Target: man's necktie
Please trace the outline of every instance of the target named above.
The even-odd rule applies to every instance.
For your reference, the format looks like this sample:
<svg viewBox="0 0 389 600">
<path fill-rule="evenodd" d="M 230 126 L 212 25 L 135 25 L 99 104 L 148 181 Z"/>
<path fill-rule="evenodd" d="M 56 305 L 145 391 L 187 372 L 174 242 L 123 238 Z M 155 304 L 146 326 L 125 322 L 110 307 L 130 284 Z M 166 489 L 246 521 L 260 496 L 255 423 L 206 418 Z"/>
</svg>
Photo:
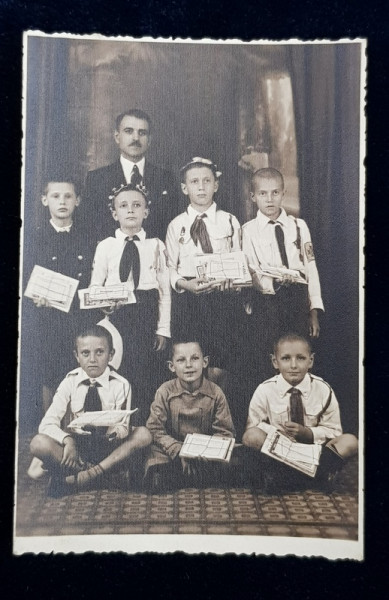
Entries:
<svg viewBox="0 0 389 600">
<path fill-rule="evenodd" d="M 192 239 L 196 245 L 199 243 L 204 253 L 213 253 L 213 249 L 206 226 L 203 219 L 207 217 L 205 213 L 197 216 L 190 229 L 190 234 Z"/>
<path fill-rule="evenodd" d="M 127 282 L 131 271 L 132 273 L 134 284 L 134 289 L 137 289 L 139 283 L 140 271 L 140 265 L 139 252 L 137 247 L 134 241 L 139 241 L 139 237 L 135 235 L 131 240 L 128 236 L 126 239 L 126 244 L 123 250 L 122 256 L 120 261 L 119 270 L 121 282 Z"/>
<path fill-rule="evenodd" d="M 289 269 L 289 265 L 287 256 L 285 246 L 284 234 L 282 226 L 278 223 L 273 221 L 270 221 L 270 223 L 275 225 L 275 234 L 280 254 L 283 266 Z"/>
<path fill-rule="evenodd" d="M 140 184 L 142 181 L 142 177 L 136 164 L 134 164 L 131 176 L 131 184 L 135 186 Z"/>
<path fill-rule="evenodd" d="M 304 411 L 301 391 L 294 387 L 293 387 L 288 390 L 290 393 L 290 421 L 304 426 Z"/>
<path fill-rule="evenodd" d="M 98 382 L 93 383 L 89 380 L 85 380 L 83 383 L 89 386 L 85 399 L 84 406 L 84 412 L 95 411 L 102 411 L 102 406 L 101 401 L 99 396 L 97 388 L 100 384 L 96 383 Z"/>
</svg>

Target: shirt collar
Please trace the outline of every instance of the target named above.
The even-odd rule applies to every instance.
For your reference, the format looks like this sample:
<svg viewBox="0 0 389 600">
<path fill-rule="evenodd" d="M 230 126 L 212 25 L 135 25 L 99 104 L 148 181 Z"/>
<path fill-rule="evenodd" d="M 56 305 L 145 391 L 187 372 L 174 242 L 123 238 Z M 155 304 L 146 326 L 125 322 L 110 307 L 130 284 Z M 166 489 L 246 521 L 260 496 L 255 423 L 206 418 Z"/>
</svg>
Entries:
<svg viewBox="0 0 389 600">
<path fill-rule="evenodd" d="M 277 388 L 279 392 L 281 397 L 284 397 L 292 387 L 294 387 L 302 392 L 302 394 L 306 396 L 309 393 L 311 385 L 311 381 L 309 373 L 307 373 L 304 378 L 297 386 L 293 386 L 285 380 L 280 373 L 277 377 Z"/>
<path fill-rule="evenodd" d="M 174 380 L 172 389 L 169 394 L 168 399 L 169 399 L 186 394 L 191 395 L 195 397 L 199 395 L 206 396 L 213 398 L 215 397 L 215 394 L 209 381 L 209 380 L 204 377 L 202 383 L 199 389 L 192 393 L 185 389 L 182 385 L 178 378 Z"/>
<path fill-rule="evenodd" d="M 124 232 L 119 228 L 118 227 L 115 231 L 115 237 L 119 240 L 124 242 L 129 235 L 129 234 Z M 138 236 L 140 241 L 144 241 L 146 238 L 146 233 L 143 228 L 140 231 L 135 234 L 133 234 Z"/>
<path fill-rule="evenodd" d="M 139 162 L 135 163 L 127 159 L 121 155 L 120 158 L 120 162 L 126 177 L 127 182 L 130 182 L 132 171 L 135 164 L 136 164 L 141 175 L 143 179 L 145 163 L 145 157 L 142 158 Z"/>
<path fill-rule="evenodd" d="M 200 212 L 196 210 L 190 205 L 188 206 L 187 211 L 191 223 L 193 223 L 198 216 L 202 214 L 206 214 L 208 219 L 212 222 L 216 222 L 216 217 L 217 205 L 214 201 L 210 207 L 206 210 Z"/>
<path fill-rule="evenodd" d="M 98 377 L 94 379 L 102 388 L 109 389 L 109 381 L 110 377 L 115 377 L 116 373 L 107 366 L 104 372 Z M 77 386 L 81 385 L 86 379 L 91 379 L 85 371 L 81 367 L 79 373 L 77 377 Z"/>
<path fill-rule="evenodd" d="M 265 215 L 259 210 L 258 209 L 256 220 L 257 218 L 257 222 L 260 229 L 264 229 L 269 223 L 270 221 L 274 221 Z M 280 223 L 285 226 L 287 223 L 287 215 L 286 211 L 282 208 L 281 207 L 281 212 L 276 221 Z"/>
<path fill-rule="evenodd" d="M 51 218 L 50 221 L 49 221 L 51 225 L 55 230 L 57 232 L 67 232 L 69 233 L 72 226 L 72 224 L 69 224 L 71 225 L 61 227 L 56 225 Z"/>
</svg>

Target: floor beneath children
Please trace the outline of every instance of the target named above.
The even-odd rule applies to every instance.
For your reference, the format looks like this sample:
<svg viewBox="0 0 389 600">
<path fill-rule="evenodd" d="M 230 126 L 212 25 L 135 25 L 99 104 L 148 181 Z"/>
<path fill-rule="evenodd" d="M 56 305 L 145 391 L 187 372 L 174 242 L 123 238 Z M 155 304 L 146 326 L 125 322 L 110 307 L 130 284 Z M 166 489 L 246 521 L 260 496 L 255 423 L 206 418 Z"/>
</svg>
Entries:
<svg viewBox="0 0 389 600">
<path fill-rule="evenodd" d="M 358 540 L 358 468 L 356 458 L 346 464 L 337 481 L 335 490 L 331 493 L 323 493 L 313 489 L 301 492 L 276 496 L 263 494 L 260 489 L 238 488 L 223 489 L 217 488 L 196 489 L 188 488 L 165 494 L 147 494 L 142 492 L 104 489 L 87 491 L 59 498 L 52 498 L 47 495 L 47 481 L 33 481 L 27 475 L 27 469 L 31 460 L 28 439 L 20 440 L 19 451 L 16 514 L 16 537 L 121 534 L 192 534 L 277 536 Z"/>
</svg>

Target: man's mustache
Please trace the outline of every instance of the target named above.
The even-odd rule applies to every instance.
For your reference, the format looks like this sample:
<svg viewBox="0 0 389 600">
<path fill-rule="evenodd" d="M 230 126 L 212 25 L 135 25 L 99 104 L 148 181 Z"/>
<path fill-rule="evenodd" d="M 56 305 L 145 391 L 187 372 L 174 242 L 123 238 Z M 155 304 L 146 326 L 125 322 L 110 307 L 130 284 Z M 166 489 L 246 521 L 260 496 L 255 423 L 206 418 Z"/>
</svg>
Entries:
<svg viewBox="0 0 389 600">
<path fill-rule="evenodd" d="M 136 141 L 132 143 L 131 142 L 130 147 L 134 146 L 139 147 L 141 147 L 141 145 L 139 141 Z"/>
</svg>

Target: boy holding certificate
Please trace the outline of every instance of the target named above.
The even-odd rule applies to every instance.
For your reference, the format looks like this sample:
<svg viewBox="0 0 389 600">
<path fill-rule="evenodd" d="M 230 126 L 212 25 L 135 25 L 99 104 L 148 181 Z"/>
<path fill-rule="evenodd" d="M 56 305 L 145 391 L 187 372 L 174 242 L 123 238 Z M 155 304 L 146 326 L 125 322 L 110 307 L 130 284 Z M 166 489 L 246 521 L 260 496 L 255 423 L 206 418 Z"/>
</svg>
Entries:
<svg viewBox="0 0 389 600">
<path fill-rule="evenodd" d="M 262 449 L 268 434 L 275 428 L 293 442 L 304 444 L 318 444 L 322 446 L 319 470 L 317 476 L 324 484 L 331 484 L 337 472 L 341 469 L 343 461 L 357 453 L 359 440 L 351 434 L 343 434 L 338 403 L 332 388 L 325 381 L 309 372 L 314 360 L 314 355 L 307 340 L 295 334 L 291 334 L 281 337 L 275 345 L 272 360 L 273 367 L 279 371 L 277 375 L 260 384 L 251 399 L 246 430 L 243 436 L 243 445 L 258 451 Z M 278 478 L 280 485 L 292 485 L 296 472 L 289 467 L 280 466 L 273 459 L 268 465 L 265 457 L 261 454 L 263 474 L 275 482 Z"/>
<path fill-rule="evenodd" d="M 61 297 L 67 287 L 52 283 L 50 292 L 50 274 L 56 273 L 72 278 L 74 284 L 73 295 L 78 283 L 82 288 L 89 279 L 90 275 L 94 248 L 90 246 L 87 233 L 81 229 L 79 223 L 73 220 L 75 210 L 79 205 L 80 201 L 75 182 L 62 176 L 56 176 L 48 181 L 41 199 L 42 203 L 47 209 L 49 217 L 37 228 L 31 241 L 32 252 L 26 258 L 26 263 L 31 263 L 46 270 L 48 287 L 37 285 L 32 297 L 36 308 L 32 311 L 26 303 L 26 317 L 30 320 L 25 330 L 37 332 L 26 344 L 33 343 L 35 348 L 39 348 L 39 364 L 36 368 L 42 383 L 43 405 L 44 411 L 50 406 L 54 391 L 64 373 L 70 369 L 72 364 L 72 343 L 76 329 L 80 324 L 81 314 L 78 308 L 78 302 L 70 297 Z M 50 294 L 66 304 L 66 310 L 58 310 L 59 303 L 52 302 Z"/>
<path fill-rule="evenodd" d="M 88 427 L 76 434 L 66 427 L 66 417 L 70 414 L 73 419 L 85 413 L 105 410 L 118 411 L 131 408 L 131 387 L 127 381 L 112 369 L 109 365 L 114 353 L 111 334 L 103 327 L 95 325 L 80 332 L 76 338 L 74 354 L 80 366 L 68 373 L 57 389 L 52 403 L 41 422 L 38 433 L 32 440 L 30 446 L 32 454 L 43 462 L 43 468 L 49 471 L 51 478 L 49 492 L 56 496 L 96 486 L 103 480 L 103 475 L 128 467 L 128 459 L 137 451 L 149 445 L 151 441 L 151 436 L 145 427 L 134 428 L 127 423 L 120 422 L 107 428 L 97 427 Z"/>
<path fill-rule="evenodd" d="M 319 321 L 319 313 L 324 310 L 318 273 L 310 233 L 305 221 L 287 214 L 282 206 L 285 190 L 283 176 L 279 171 L 273 168 L 264 168 L 255 172 L 252 177 L 252 186 L 251 199 L 258 207 L 257 217 L 242 226 L 242 248 L 247 258 L 253 281 L 253 289 L 245 308 L 250 316 L 246 319 L 249 339 L 257 357 L 252 365 L 254 373 L 265 379 L 270 375 L 266 352 L 258 353 L 258 349 L 266 349 L 273 346 L 275 340 L 288 331 L 294 331 L 306 337 L 318 338 L 320 330 Z"/>
<path fill-rule="evenodd" d="M 208 364 L 208 356 L 204 356 L 201 346 L 197 341 L 174 343 L 171 359 L 168 363 L 170 371 L 176 375 L 175 379 L 166 382 L 157 390 L 146 425 L 153 438 L 152 452 L 147 464 L 148 471 L 147 476 L 152 491 L 187 485 L 200 485 L 205 483 L 218 481 L 218 477 L 222 472 L 223 464 L 209 462 L 200 458 L 187 458 L 179 457 L 186 435 L 196 433 L 219 436 L 230 439 L 234 437 L 235 432 L 227 400 L 219 387 L 204 377 L 203 372 Z"/>
<path fill-rule="evenodd" d="M 111 320 L 123 338 L 123 356 L 121 364 L 121 373 L 131 380 L 136 404 L 139 409 L 137 416 L 139 423 L 144 423 L 147 419 L 152 398 L 161 381 L 162 364 L 161 357 L 170 337 L 170 313 L 171 301 L 169 275 L 165 246 L 163 242 L 157 238 L 147 238 L 142 225 L 152 209 L 148 203 L 146 189 L 139 185 L 127 184 L 113 190 L 110 198 L 112 216 L 119 224 L 114 236 L 106 238 L 97 245 L 93 266 L 90 286 L 108 286 L 121 283 L 126 286 L 129 293 L 129 302 L 124 305 L 120 302 L 113 303 L 108 312 Z"/>
</svg>

